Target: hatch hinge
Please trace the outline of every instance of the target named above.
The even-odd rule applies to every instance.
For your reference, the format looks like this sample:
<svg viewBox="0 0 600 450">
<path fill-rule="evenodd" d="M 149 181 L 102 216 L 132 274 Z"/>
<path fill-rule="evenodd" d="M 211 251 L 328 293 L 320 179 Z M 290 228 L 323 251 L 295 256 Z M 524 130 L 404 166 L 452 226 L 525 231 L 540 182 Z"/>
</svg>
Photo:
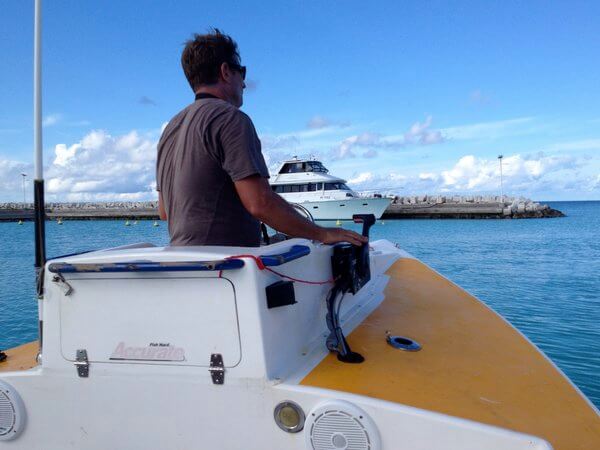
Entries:
<svg viewBox="0 0 600 450">
<path fill-rule="evenodd" d="M 210 373 L 212 378 L 213 384 L 217 384 L 220 385 L 224 384 L 225 369 L 222 356 L 221 354 L 211 354 L 210 363 L 210 368 L 208 369 Z"/>
<path fill-rule="evenodd" d="M 86 349 L 80 349 L 76 351 L 76 359 L 74 364 L 77 370 L 78 376 L 83 378 L 88 377 L 89 373 L 89 363 Z"/>
</svg>

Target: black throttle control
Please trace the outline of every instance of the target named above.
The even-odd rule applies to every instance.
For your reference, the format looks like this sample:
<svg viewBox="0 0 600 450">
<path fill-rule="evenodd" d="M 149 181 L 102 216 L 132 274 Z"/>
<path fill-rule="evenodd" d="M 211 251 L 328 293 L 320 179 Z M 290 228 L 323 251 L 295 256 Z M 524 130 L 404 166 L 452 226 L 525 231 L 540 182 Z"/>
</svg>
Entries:
<svg viewBox="0 0 600 450">
<path fill-rule="evenodd" d="M 327 299 L 327 315 L 326 319 L 330 334 L 327 340 L 327 346 L 330 351 L 337 352 L 339 361 L 354 363 L 360 363 L 364 361 L 363 356 L 351 350 L 343 334 L 339 320 L 340 305 L 344 295 L 349 292 L 356 294 L 370 279 L 369 243 L 358 246 L 347 244 L 339 244 L 334 247 L 332 258 L 332 273 L 335 280 L 334 286 Z M 375 215 L 370 214 L 366 215 L 353 215 L 354 223 L 363 223 L 362 236 L 369 237 L 369 229 L 375 222 Z"/>
</svg>

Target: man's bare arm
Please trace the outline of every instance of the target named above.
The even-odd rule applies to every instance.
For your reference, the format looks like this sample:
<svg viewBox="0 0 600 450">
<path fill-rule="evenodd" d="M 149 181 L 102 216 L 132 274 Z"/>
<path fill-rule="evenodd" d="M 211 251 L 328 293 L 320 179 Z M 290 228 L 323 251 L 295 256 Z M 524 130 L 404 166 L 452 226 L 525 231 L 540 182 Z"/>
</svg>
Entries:
<svg viewBox="0 0 600 450">
<path fill-rule="evenodd" d="M 157 193 L 159 194 L 158 203 L 158 210 L 159 216 L 161 220 L 167 220 L 167 215 L 165 210 L 163 201 L 162 200 L 162 196 L 160 191 Z"/>
<path fill-rule="evenodd" d="M 356 245 L 361 245 L 368 240 L 355 232 L 339 228 L 327 228 L 318 226 L 302 216 L 281 197 L 273 192 L 266 178 L 256 175 L 235 182 L 236 190 L 245 208 L 256 218 L 264 222 L 271 227 L 292 237 L 301 237 L 319 241 L 329 244 L 340 242 L 349 242 Z"/>
</svg>

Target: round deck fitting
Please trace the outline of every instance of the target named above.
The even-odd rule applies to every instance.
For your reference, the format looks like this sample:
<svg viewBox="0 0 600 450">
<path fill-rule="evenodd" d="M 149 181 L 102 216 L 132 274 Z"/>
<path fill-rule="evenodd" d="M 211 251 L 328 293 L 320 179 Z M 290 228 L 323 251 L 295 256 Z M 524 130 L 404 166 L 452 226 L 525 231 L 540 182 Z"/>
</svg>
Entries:
<svg viewBox="0 0 600 450">
<path fill-rule="evenodd" d="M 415 341 L 407 337 L 399 336 L 388 335 L 387 340 L 388 344 L 395 348 L 400 350 L 407 351 L 415 352 L 421 350 L 421 345 Z"/>
</svg>

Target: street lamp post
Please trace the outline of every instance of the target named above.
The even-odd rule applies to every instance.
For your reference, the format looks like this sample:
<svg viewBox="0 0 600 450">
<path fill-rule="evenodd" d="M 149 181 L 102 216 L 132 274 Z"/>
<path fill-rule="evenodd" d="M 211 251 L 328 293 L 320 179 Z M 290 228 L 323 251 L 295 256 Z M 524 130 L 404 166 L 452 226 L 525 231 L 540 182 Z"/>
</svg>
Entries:
<svg viewBox="0 0 600 450">
<path fill-rule="evenodd" d="M 26 180 L 27 174 L 25 173 L 21 173 L 22 179 L 23 198 L 23 203 L 26 204 Z"/>
<path fill-rule="evenodd" d="M 498 156 L 498 157 L 500 168 L 500 179 L 501 197 L 501 202 L 504 203 L 503 188 L 503 181 L 502 164 L 503 156 L 502 154 Z"/>
</svg>

